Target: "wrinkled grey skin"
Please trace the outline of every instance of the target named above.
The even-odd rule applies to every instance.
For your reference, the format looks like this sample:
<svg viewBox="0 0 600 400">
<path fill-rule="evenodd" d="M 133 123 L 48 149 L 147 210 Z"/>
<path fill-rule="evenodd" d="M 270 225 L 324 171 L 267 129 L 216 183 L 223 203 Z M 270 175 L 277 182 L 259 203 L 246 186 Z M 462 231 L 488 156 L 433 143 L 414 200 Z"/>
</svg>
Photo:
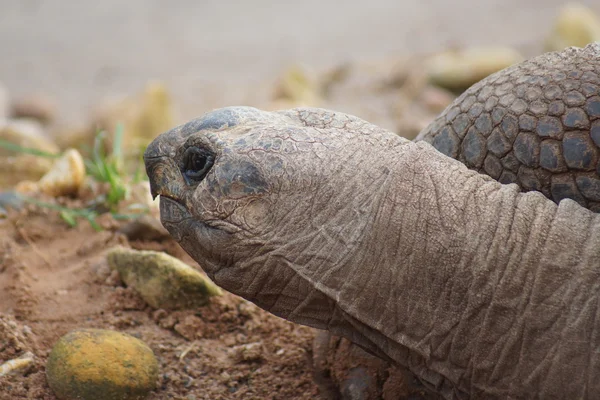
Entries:
<svg viewBox="0 0 600 400">
<path fill-rule="evenodd" d="M 546 53 L 510 67 L 489 76 L 468 89 L 447 107 L 414 141 L 423 140 L 431 144 L 440 152 L 458 160 L 470 168 L 490 176 L 502 183 L 516 183 L 522 191 L 538 191 L 558 203 L 566 197 L 574 200 L 584 207 L 600 213 L 600 42 L 582 48 L 570 47 L 558 52 Z M 350 355 L 342 344 L 344 340 L 329 339 L 326 334 L 319 334 L 315 340 L 327 340 L 327 361 L 320 373 L 331 378 L 340 389 L 351 387 L 365 387 L 364 382 L 378 382 L 362 390 L 354 390 L 347 398 L 368 400 L 379 398 L 387 383 L 400 378 L 387 372 L 388 364 L 381 364 L 376 370 L 369 368 L 367 374 L 359 375 L 351 372 L 358 366 L 366 366 L 377 362 L 355 348 L 355 356 Z M 422 386 L 410 378 L 403 381 L 416 383 L 403 396 L 422 393 Z M 315 342 L 315 349 L 324 349 Z M 427 392 L 426 398 L 436 397 Z"/>
<path fill-rule="evenodd" d="M 600 216 L 567 199 L 557 205 L 537 192 L 521 193 L 517 185 L 503 185 L 438 152 L 426 142 L 413 143 L 357 118 L 321 109 L 300 109 L 269 113 L 246 107 L 219 109 L 159 136 L 146 150 L 145 162 L 154 195 L 161 195 L 161 223 L 218 285 L 253 302 L 275 315 L 344 336 L 384 359 L 403 365 L 448 398 L 598 398 L 600 393 Z M 199 184 L 186 184 L 181 172 L 183 150 L 189 145 L 202 146 L 217 155 L 213 168 Z"/>
</svg>

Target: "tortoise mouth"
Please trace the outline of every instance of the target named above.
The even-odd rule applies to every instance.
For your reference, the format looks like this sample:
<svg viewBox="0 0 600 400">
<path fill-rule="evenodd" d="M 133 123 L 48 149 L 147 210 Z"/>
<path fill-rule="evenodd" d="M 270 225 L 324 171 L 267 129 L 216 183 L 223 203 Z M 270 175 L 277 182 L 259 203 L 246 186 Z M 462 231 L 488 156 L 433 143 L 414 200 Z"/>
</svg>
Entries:
<svg viewBox="0 0 600 400">
<path fill-rule="evenodd" d="M 211 226 L 192 214 L 188 209 L 175 198 L 163 195 L 160 196 L 160 208 L 161 222 L 171 236 L 199 265 L 214 281 L 214 273 L 223 268 L 231 265 L 224 253 L 224 249 L 228 248 L 230 241 L 230 235 L 219 227 Z"/>
<path fill-rule="evenodd" d="M 179 200 L 171 196 L 164 194 L 160 194 L 160 213 L 161 221 L 173 236 L 173 232 L 166 226 L 168 225 L 177 225 L 185 221 L 193 218 L 191 213 L 187 209 Z"/>
<path fill-rule="evenodd" d="M 162 203 L 163 199 L 167 205 L 168 203 L 169 202 L 173 202 L 185 208 L 183 204 L 179 199 L 174 196 L 169 194 L 170 193 L 157 193 L 156 195 L 157 197 L 160 196 L 160 202 Z"/>
<path fill-rule="evenodd" d="M 208 233 L 214 231 L 222 231 L 218 227 L 212 226 L 206 223 L 195 216 L 185 207 L 183 203 L 176 198 L 166 195 L 160 195 L 160 212 L 161 222 L 174 238 L 179 242 L 183 233 L 181 227 L 183 224 L 202 229 L 202 232 Z"/>
</svg>

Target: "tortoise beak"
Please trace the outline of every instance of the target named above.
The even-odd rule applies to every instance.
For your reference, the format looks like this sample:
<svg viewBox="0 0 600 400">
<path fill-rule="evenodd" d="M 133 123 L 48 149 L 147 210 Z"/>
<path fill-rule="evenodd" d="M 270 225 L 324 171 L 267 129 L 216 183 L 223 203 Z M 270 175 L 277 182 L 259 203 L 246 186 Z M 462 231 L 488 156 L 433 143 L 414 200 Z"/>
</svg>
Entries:
<svg viewBox="0 0 600 400">
<path fill-rule="evenodd" d="M 145 168 L 149 179 L 152 198 L 155 199 L 159 194 L 164 194 L 165 182 L 164 175 L 165 177 L 164 166 L 166 157 L 163 156 L 148 158 L 144 155 Z"/>
<path fill-rule="evenodd" d="M 149 179 L 152 198 L 155 199 L 160 193 L 160 178 L 161 172 L 160 164 L 164 163 L 166 156 L 161 150 L 159 142 L 156 139 L 148 145 L 143 156 L 145 165 L 146 173 Z"/>
<path fill-rule="evenodd" d="M 144 154 L 144 160 L 146 172 L 149 179 L 151 192 L 153 199 L 160 195 L 170 198 L 178 202 L 181 191 L 182 178 L 178 167 L 168 151 L 163 148 L 161 137 L 157 137 L 147 148 Z"/>
</svg>

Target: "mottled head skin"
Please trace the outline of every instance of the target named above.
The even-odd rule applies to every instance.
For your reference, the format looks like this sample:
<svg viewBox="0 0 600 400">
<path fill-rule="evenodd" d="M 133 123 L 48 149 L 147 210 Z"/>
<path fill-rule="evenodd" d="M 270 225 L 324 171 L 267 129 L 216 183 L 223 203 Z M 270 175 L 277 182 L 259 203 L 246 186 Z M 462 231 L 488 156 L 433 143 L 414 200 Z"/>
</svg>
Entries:
<svg viewBox="0 0 600 400">
<path fill-rule="evenodd" d="M 145 159 L 153 193 L 161 196 L 161 218 L 164 225 L 185 250 L 193 256 L 216 283 L 237 294 L 253 300 L 269 311 L 285 317 L 298 312 L 298 301 L 305 298 L 312 288 L 304 284 L 293 269 L 278 266 L 299 263 L 336 264 L 346 251 L 358 252 L 357 241 L 372 220 L 368 217 L 373 207 L 373 192 L 384 186 L 391 167 L 388 161 L 374 157 L 379 149 L 401 147 L 409 142 L 355 117 L 323 110 L 294 110 L 270 113 L 247 107 L 233 107 L 215 111 L 161 135 L 146 150 Z M 216 160 L 211 170 L 199 184 L 187 184 L 181 172 L 181 158 L 186 148 L 193 145 L 204 147 L 214 153 Z M 306 323 L 323 318 L 322 304 L 305 304 L 307 308 L 316 307 L 315 315 L 303 311 L 299 317 Z M 295 290 L 284 291 L 282 286 L 297 281 Z M 372 149 L 367 154 L 349 149 Z M 279 275 L 273 274 L 273 268 L 277 268 Z"/>
<path fill-rule="evenodd" d="M 567 197 L 557 204 L 535 190 L 523 194 L 517 184 L 504 185 L 435 150 L 427 141 L 411 142 L 355 117 L 322 109 L 299 109 L 267 113 L 247 106 L 219 109 L 159 136 L 146 150 L 145 163 L 153 194 L 161 196 L 161 221 L 171 234 L 218 285 L 253 302 L 276 315 L 346 337 L 376 355 L 403 366 L 446 398 L 548 398 L 600 398 L 600 216 Z M 215 160 L 202 179 L 192 180 L 187 170 L 192 147 Z"/>
</svg>

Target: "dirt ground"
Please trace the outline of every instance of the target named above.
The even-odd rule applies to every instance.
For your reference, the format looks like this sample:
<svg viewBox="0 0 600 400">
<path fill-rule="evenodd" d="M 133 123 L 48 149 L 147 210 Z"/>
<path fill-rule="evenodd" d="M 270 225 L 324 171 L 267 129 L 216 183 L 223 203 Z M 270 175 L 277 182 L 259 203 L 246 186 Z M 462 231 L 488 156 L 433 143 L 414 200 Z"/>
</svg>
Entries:
<svg viewBox="0 0 600 400">
<path fill-rule="evenodd" d="M 118 330 L 139 338 L 151 347 L 159 361 L 160 375 L 158 387 L 148 399 L 310 399 L 323 398 L 313 379 L 311 363 L 312 329 L 290 323 L 266 313 L 247 301 L 227 293 L 214 299 L 210 305 L 194 310 L 170 312 L 150 308 L 130 289 L 123 286 L 118 277 L 110 272 L 105 256 L 106 251 L 114 245 L 121 244 L 138 249 L 162 250 L 191 264 L 196 265 L 171 238 L 151 241 L 130 241 L 117 231 L 124 222 L 117 222 L 108 217 L 101 221 L 105 229 L 98 233 L 85 222 L 71 229 L 54 213 L 35 211 L 22 213 L 0 221 L 0 364 L 30 350 L 35 356 L 35 362 L 25 374 L 10 375 L 0 378 L 0 399 L 55 399 L 46 382 L 44 364 L 53 344 L 63 335 L 73 329 L 86 327 Z"/>
</svg>

